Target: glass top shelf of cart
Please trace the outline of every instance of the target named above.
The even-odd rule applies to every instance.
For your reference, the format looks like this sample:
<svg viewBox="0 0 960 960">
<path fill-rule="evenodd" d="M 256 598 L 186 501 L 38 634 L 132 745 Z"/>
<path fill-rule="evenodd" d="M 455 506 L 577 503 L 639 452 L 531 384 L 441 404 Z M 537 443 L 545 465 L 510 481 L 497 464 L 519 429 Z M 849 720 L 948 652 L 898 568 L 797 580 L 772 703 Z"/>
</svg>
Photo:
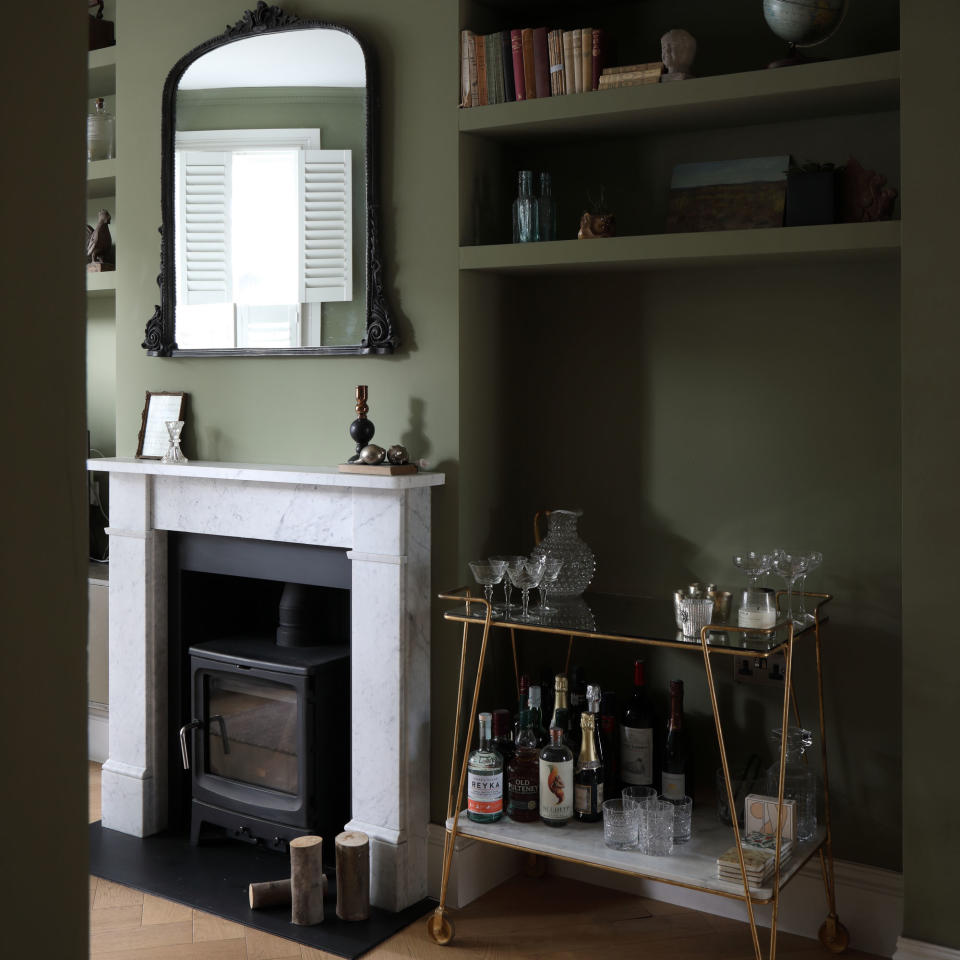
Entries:
<svg viewBox="0 0 960 960">
<path fill-rule="evenodd" d="M 505 616 L 495 602 L 491 624 L 496 627 L 603 638 L 618 641 L 666 645 L 700 650 L 699 640 L 685 638 L 677 628 L 670 598 L 639 597 L 588 592 L 581 598 L 569 600 L 551 598 L 550 602 L 556 611 L 540 615 L 534 602 L 530 606 L 531 620 L 518 620 L 519 608 Z M 785 617 L 769 630 L 714 629 L 709 633 L 709 647 L 764 654 L 772 652 L 786 643 L 788 635 Z M 444 611 L 444 618 L 451 621 L 483 623 L 486 616 L 486 606 L 481 600 Z M 826 619 L 821 609 L 832 597 L 823 594 L 809 595 L 821 624 Z M 735 627 L 738 619 L 738 609 L 735 603 L 730 610 L 729 623 Z M 441 594 L 441 599 L 455 600 L 467 588 L 461 588 L 451 594 Z M 795 630 L 795 637 L 813 630 L 813 621 L 804 630 Z"/>
</svg>

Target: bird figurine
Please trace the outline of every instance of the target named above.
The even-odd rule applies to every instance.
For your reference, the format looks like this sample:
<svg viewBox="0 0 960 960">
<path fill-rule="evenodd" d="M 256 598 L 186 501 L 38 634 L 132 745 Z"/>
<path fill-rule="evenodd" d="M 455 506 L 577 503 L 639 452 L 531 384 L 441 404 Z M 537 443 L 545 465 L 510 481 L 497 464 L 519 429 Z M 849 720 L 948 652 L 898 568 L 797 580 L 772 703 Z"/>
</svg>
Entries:
<svg viewBox="0 0 960 960">
<path fill-rule="evenodd" d="M 88 266 L 88 271 L 103 271 L 112 270 L 114 265 L 106 259 L 109 255 L 112 244 L 112 240 L 108 225 L 111 221 L 111 214 L 105 209 L 100 209 L 97 222 L 95 226 L 86 225 L 86 255 Z"/>
</svg>

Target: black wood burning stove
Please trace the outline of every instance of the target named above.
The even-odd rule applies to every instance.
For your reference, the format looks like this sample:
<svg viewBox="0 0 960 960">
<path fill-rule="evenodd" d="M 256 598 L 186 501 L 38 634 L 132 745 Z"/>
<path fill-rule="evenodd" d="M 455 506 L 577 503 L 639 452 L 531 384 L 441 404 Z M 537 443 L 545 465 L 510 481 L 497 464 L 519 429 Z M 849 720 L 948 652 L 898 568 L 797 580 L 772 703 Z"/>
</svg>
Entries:
<svg viewBox="0 0 960 960">
<path fill-rule="evenodd" d="M 344 550 L 190 534 L 170 534 L 169 543 L 170 825 L 175 830 L 190 830 L 192 843 L 213 832 L 285 852 L 289 840 L 309 832 L 333 838 L 350 818 L 349 722 L 350 658 L 350 564 Z"/>
</svg>

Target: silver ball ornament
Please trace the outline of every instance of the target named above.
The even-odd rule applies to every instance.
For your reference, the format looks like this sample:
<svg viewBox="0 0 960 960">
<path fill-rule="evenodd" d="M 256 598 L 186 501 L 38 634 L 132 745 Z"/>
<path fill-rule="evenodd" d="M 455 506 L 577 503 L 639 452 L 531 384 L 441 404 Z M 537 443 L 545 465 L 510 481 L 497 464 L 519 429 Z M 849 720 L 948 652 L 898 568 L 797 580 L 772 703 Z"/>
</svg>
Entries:
<svg viewBox="0 0 960 960">
<path fill-rule="evenodd" d="M 369 465 L 374 465 L 381 464 L 384 460 L 386 456 L 386 451 L 380 446 L 374 444 L 370 444 L 363 447 L 360 452 L 359 458 L 362 463 Z"/>
<path fill-rule="evenodd" d="M 407 464 L 409 460 L 408 450 L 402 445 L 396 444 L 389 448 L 386 455 L 388 460 L 391 464 L 400 465 Z"/>
</svg>

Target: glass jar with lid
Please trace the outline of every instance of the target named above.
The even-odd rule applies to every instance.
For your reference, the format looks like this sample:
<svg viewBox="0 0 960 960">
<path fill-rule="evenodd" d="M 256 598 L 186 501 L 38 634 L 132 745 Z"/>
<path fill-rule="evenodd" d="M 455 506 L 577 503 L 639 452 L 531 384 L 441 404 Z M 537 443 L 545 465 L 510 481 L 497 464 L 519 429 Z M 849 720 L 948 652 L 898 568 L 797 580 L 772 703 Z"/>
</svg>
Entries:
<svg viewBox="0 0 960 960">
<path fill-rule="evenodd" d="M 100 97 L 95 99 L 95 111 L 87 116 L 87 154 L 88 162 L 115 158 L 115 116 L 106 110 L 104 98 Z"/>
<path fill-rule="evenodd" d="M 817 824 L 817 778 L 804 759 L 804 752 L 814 743 L 811 732 L 801 727 L 789 726 L 787 730 L 786 759 L 784 786 L 784 798 L 796 801 L 797 841 L 809 840 L 815 835 Z M 777 759 L 767 770 L 766 791 L 768 796 L 777 797 L 781 762 Z M 772 729 L 770 737 L 775 749 L 779 752 L 781 741 L 781 727 Z"/>
</svg>

